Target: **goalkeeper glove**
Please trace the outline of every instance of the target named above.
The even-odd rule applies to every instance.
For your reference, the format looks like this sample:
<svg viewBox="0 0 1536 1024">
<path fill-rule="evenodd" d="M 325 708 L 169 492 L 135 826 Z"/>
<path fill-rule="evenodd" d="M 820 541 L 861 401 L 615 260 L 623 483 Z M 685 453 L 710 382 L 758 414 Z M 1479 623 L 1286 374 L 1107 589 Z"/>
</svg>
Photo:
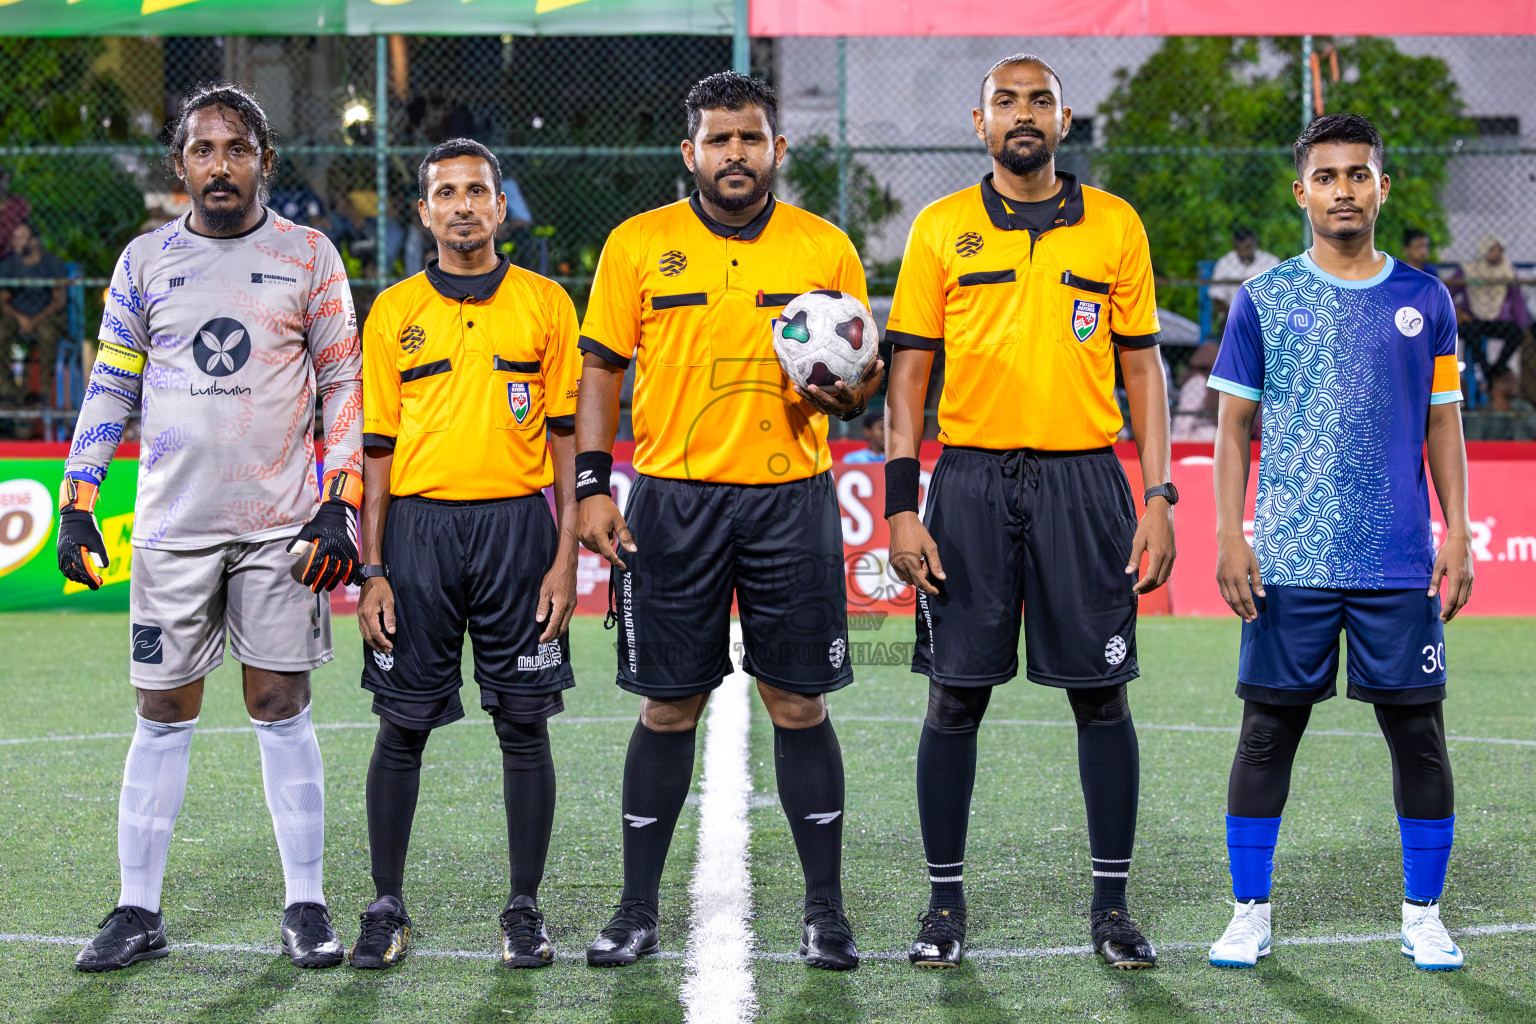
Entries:
<svg viewBox="0 0 1536 1024">
<path fill-rule="evenodd" d="M 60 523 L 57 544 L 57 552 L 60 571 L 67 579 L 85 586 L 94 591 L 100 588 L 103 581 L 96 569 L 106 569 L 110 562 L 94 511 L 98 496 L 98 487 L 94 482 L 67 477 L 60 486 Z"/>
<path fill-rule="evenodd" d="M 306 543 L 312 543 L 300 582 L 316 593 L 333 590 L 339 584 L 361 582 L 357 519 L 362 493 L 362 482 L 355 473 L 338 470 L 326 475 L 323 487 L 326 497 L 315 515 L 296 536 L 288 549 L 291 554 L 301 554 Z"/>
</svg>

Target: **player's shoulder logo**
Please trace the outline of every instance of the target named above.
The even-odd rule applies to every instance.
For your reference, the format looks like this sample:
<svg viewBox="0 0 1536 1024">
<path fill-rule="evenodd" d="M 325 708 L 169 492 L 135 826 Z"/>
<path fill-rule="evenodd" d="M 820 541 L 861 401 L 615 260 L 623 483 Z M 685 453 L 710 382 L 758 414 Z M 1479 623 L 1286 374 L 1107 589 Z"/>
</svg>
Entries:
<svg viewBox="0 0 1536 1024">
<path fill-rule="evenodd" d="M 984 248 L 984 237 L 978 232 L 968 231 L 960 234 L 955 240 L 955 251 L 961 258 L 968 258 L 976 255 Z"/>
<path fill-rule="evenodd" d="M 1075 299 L 1072 306 L 1071 327 L 1072 333 L 1080 343 L 1086 342 L 1095 332 L 1099 323 L 1103 303 L 1081 299 Z"/>
<path fill-rule="evenodd" d="M 144 625 L 135 623 L 131 625 L 132 643 L 131 661 L 144 664 L 161 664 L 163 660 L 162 641 L 162 627 Z"/>
<path fill-rule="evenodd" d="M 249 358 L 251 345 L 249 333 L 243 324 L 236 320 L 226 317 L 218 317 L 208 321 L 199 328 L 193 340 L 193 353 L 198 369 L 212 377 L 222 377 L 230 375 L 240 370 Z"/>
<path fill-rule="evenodd" d="M 1121 635 L 1114 635 L 1105 645 L 1104 654 L 1106 661 L 1111 665 L 1120 665 L 1126 658 L 1128 651 L 1127 643 Z"/>
<path fill-rule="evenodd" d="M 1398 309 L 1394 316 L 1394 322 L 1399 331 L 1406 337 L 1414 337 L 1421 333 L 1425 324 L 1425 319 L 1423 314 L 1413 306 L 1403 306 Z"/>
<path fill-rule="evenodd" d="M 400 337 L 400 345 L 403 352 L 410 354 L 418 351 L 426 344 L 426 337 L 424 329 L 420 325 L 412 324 L 403 331 Z"/>
<path fill-rule="evenodd" d="M 674 277 L 683 272 L 687 266 L 687 256 L 679 250 L 672 250 L 663 254 L 658 261 L 658 267 L 663 276 Z"/>
<path fill-rule="evenodd" d="M 1299 337 L 1306 337 L 1312 330 L 1316 323 L 1316 315 L 1310 308 L 1298 306 L 1289 310 L 1284 317 L 1284 326 L 1291 333 Z"/>
<path fill-rule="evenodd" d="M 509 382 L 507 388 L 509 407 L 517 423 L 521 425 L 527 417 L 531 409 L 531 398 L 529 382 Z"/>
</svg>

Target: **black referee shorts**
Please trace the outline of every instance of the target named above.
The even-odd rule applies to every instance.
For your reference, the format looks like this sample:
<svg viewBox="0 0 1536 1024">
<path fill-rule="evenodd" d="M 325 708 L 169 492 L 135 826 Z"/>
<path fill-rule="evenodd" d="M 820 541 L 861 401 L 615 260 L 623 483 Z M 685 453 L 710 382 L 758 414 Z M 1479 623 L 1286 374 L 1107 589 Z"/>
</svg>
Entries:
<svg viewBox="0 0 1536 1024">
<path fill-rule="evenodd" d="M 522 497 L 477 501 L 446 501 L 413 496 L 393 498 L 388 509 L 383 550 L 395 599 L 396 631 L 391 655 L 364 648 L 362 686 L 375 694 L 373 711 L 407 728 L 428 729 L 454 722 L 465 714 L 460 697 L 463 636 L 467 629 L 473 645 L 474 677 L 481 690 L 481 705 L 489 712 L 526 722 L 543 720 L 563 710 L 561 691 L 574 685 L 567 635 L 541 644 L 543 625 L 535 620 L 540 584 L 555 559 L 559 537 L 547 502 L 542 493 Z"/>
<path fill-rule="evenodd" d="M 916 650 L 912 670 L 949 686 L 987 686 L 1005 683 L 1017 674 L 1021 612 L 1026 635 L 1027 677 L 1034 682 L 1057 687 L 1099 687 L 1137 678 L 1135 578 L 1124 573 L 1138 522 L 1128 482 L 1112 448 L 1075 452 L 1005 451 L 946 446 L 930 480 L 926 525 L 935 542 L 946 577 L 936 598 L 918 594 Z"/>
<path fill-rule="evenodd" d="M 734 592 L 742 625 L 745 671 L 774 687 L 811 696 L 847 686 L 854 679 L 847 655 L 847 610 L 840 514 L 830 471 L 806 479 L 766 485 L 719 484 L 639 476 L 630 491 L 625 517 L 638 551 L 620 553 L 629 568 L 612 572 L 611 613 L 618 623 L 618 686 L 654 698 L 675 698 L 711 691 L 732 671 L 728 629 Z"/>
</svg>

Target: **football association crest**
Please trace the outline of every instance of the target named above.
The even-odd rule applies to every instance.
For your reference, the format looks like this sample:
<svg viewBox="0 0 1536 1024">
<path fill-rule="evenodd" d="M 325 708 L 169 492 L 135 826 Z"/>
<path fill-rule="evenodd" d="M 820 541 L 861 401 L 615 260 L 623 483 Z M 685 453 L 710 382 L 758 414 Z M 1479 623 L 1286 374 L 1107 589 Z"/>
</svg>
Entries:
<svg viewBox="0 0 1536 1024">
<path fill-rule="evenodd" d="M 517 423 L 522 424 L 530 412 L 531 402 L 529 384 L 525 382 L 509 382 L 507 386 L 509 407 Z"/>
<path fill-rule="evenodd" d="M 1098 325 L 1102 303 L 1077 298 L 1073 304 L 1071 328 L 1074 335 L 1080 343 L 1089 339 L 1094 333 Z"/>
</svg>

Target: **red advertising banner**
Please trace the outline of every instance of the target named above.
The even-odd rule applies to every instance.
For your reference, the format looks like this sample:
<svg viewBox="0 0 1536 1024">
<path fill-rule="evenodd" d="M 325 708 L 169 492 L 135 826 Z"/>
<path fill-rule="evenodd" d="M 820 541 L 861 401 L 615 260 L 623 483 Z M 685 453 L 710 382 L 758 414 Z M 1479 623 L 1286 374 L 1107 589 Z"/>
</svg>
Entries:
<svg viewBox="0 0 1536 1024">
<path fill-rule="evenodd" d="M 1012 0 L 887 0 L 878 4 L 862 0 L 751 0 L 749 20 L 751 36 L 1006 36 L 1259 35 L 1292 36 L 1316 33 L 1343 35 L 1390 33 L 1412 35 L 1511 35 L 1536 33 L 1536 4 L 1503 0 L 1469 0 L 1454 9 L 1426 0 L 1364 0 L 1343 6 L 1318 0 L 1297 0 L 1288 4 L 1256 4 L 1243 0 L 1082 0 L 1073 4 L 1021 6 Z"/>
</svg>

